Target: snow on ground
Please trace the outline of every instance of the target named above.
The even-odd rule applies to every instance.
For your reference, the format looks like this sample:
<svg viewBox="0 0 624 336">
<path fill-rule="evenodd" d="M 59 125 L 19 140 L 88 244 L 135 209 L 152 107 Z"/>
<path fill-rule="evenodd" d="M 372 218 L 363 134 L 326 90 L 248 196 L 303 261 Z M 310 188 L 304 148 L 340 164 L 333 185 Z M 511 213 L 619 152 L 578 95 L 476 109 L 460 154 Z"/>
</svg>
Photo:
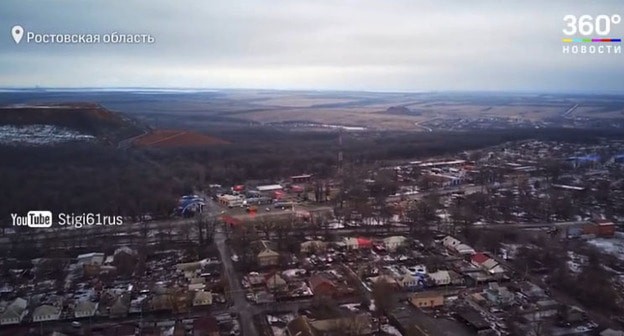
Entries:
<svg viewBox="0 0 624 336">
<path fill-rule="evenodd" d="M 380 329 L 387 334 L 395 336 L 402 336 L 402 334 L 396 328 L 392 326 L 387 324 L 382 324 L 384 325 L 381 325 Z"/>
<path fill-rule="evenodd" d="M 92 135 L 82 134 L 76 131 L 61 127 L 51 125 L 39 124 L 22 126 L 6 125 L 0 125 L 0 144 L 16 144 L 39 145 L 43 145 L 54 144 L 72 141 L 90 141 L 96 138 Z"/>
<path fill-rule="evenodd" d="M 624 239 L 616 238 L 595 238 L 597 239 L 592 239 L 588 241 L 588 243 L 607 253 L 611 254 L 615 256 L 620 260 L 624 260 Z"/>
</svg>

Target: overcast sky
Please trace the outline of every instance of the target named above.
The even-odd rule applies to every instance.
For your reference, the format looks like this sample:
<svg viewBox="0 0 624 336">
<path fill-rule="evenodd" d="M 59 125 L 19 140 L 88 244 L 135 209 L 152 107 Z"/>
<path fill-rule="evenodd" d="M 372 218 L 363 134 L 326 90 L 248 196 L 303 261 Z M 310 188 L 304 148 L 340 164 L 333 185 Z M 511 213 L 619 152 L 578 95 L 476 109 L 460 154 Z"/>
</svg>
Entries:
<svg viewBox="0 0 624 336">
<path fill-rule="evenodd" d="M 472 0 L 220 0 L 174 1 L 170 0 L 110 1 L 80 0 L 1 0 L 0 5 L 0 27 L 5 33 L 0 35 L 0 87 L 152 87 L 322 89 L 389 91 L 470 90 L 531 91 L 624 91 L 624 55 L 565 55 L 561 53 L 564 14 L 624 14 L 621 0 L 538 0 L 534 1 Z M 21 24 L 26 30 L 41 33 L 149 33 L 157 39 L 153 45 L 56 45 L 15 44 L 10 35 L 11 26 Z M 609 37 L 622 37 L 624 23 L 620 23 Z"/>
</svg>

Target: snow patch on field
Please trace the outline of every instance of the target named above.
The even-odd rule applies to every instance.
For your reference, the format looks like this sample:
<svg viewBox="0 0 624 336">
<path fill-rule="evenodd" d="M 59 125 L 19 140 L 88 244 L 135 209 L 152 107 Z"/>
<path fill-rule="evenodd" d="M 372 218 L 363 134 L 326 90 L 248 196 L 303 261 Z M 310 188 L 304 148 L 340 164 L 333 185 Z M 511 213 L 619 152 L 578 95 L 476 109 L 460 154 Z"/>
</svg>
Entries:
<svg viewBox="0 0 624 336">
<path fill-rule="evenodd" d="M 40 124 L 36 124 L 34 125 L 17 126 L 13 125 L 0 125 L 0 144 L 4 144 L 15 145 L 19 144 L 34 145 L 46 145 L 74 141 L 91 141 L 95 139 L 95 137 L 91 135 L 85 134 L 69 129 L 52 125 Z"/>
</svg>

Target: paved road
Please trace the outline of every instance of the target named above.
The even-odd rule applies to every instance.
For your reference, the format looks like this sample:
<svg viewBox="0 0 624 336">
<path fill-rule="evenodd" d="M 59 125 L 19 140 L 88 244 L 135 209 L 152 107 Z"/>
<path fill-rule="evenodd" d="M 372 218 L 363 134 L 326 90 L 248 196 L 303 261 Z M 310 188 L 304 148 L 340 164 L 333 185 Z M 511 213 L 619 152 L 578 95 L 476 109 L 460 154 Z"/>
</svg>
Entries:
<svg viewBox="0 0 624 336">
<path fill-rule="evenodd" d="M 229 283 L 230 299 L 233 303 L 231 310 L 239 315 L 239 320 L 241 324 L 241 329 L 243 336 L 259 336 L 258 332 L 253 322 L 253 314 L 256 309 L 246 300 L 244 291 L 236 273 L 231 259 L 231 255 L 229 249 L 226 245 L 226 236 L 221 225 L 216 230 L 214 237 L 214 240 L 220 254 L 224 270 Z"/>
</svg>

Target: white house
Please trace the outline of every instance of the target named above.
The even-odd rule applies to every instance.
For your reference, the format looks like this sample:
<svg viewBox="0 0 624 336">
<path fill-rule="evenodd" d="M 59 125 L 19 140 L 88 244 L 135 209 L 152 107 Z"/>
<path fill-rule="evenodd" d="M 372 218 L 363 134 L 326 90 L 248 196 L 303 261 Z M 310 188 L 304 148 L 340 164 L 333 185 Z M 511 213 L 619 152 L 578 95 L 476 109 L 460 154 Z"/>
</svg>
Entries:
<svg viewBox="0 0 624 336">
<path fill-rule="evenodd" d="M 455 246 L 454 250 L 458 253 L 464 255 L 470 255 L 475 253 L 475 250 L 470 246 L 462 243 L 456 246 Z"/>
<path fill-rule="evenodd" d="M 82 265 L 102 265 L 105 259 L 105 257 L 104 253 L 95 252 L 91 252 L 93 253 L 82 254 L 77 257 L 77 264 Z"/>
<path fill-rule="evenodd" d="M 438 286 L 442 286 L 447 285 L 451 283 L 451 277 L 449 272 L 445 270 L 438 270 L 438 271 L 431 273 L 427 274 L 433 282 Z"/>
<path fill-rule="evenodd" d="M 16 298 L 12 303 L 7 306 L 5 310 L 0 316 L 0 325 L 19 324 L 28 312 L 26 308 L 27 308 L 27 300 L 20 298 Z"/>
<path fill-rule="evenodd" d="M 447 248 L 448 249 L 454 249 L 457 245 L 461 244 L 461 242 L 455 238 L 450 236 L 447 236 L 443 238 L 442 241 L 443 246 Z"/>
<path fill-rule="evenodd" d="M 188 285 L 188 290 L 191 291 L 200 291 L 205 289 L 206 285 L 202 283 L 192 283 Z"/>
<path fill-rule="evenodd" d="M 359 245 L 358 243 L 358 239 L 353 237 L 347 237 L 343 239 L 343 242 L 346 248 L 351 250 L 358 249 Z"/>
<path fill-rule="evenodd" d="M 202 306 L 211 305 L 213 300 L 212 293 L 209 291 L 197 291 L 193 299 L 193 306 Z"/>
<path fill-rule="evenodd" d="M 398 282 L 401 287 L 407 290 L 411 290 L 418 287 L 419 285 L 419 278 L 416 277 L 411 275 L 412 274 L 407 273 L 398 279 Z"/>
<path fill-rule="evenodd" d="M 406 237 L 402 236 L 391 236 L 383 239 L 385 248 L 390 251 L 394 251 L 398 248 L 404 245 L 407 239 Z"/>
<path fill-rule="evenodd" d="M 74 309 L 74 314 L 75 318 L 91 317 L 95 315 L 99 304 L 95 302 L 91 302 L 90 300 L 80 300 L 76 305 Z"/>
<path fill-rule="evenodd" d="M 498 264 L 493 267 L 487 270 L 490 274 L 495 275 L 500 275 L 505 273 L 505 269 L 499 265 Z"/>
<path fill-rule="evenodd" d="M 46 321 L 57 320 L 60 318 L 61 308 L 49 305 L 41 305 L 34 310 L 32 317 L 33 322 L 41 322 Z"/>
</svg>

